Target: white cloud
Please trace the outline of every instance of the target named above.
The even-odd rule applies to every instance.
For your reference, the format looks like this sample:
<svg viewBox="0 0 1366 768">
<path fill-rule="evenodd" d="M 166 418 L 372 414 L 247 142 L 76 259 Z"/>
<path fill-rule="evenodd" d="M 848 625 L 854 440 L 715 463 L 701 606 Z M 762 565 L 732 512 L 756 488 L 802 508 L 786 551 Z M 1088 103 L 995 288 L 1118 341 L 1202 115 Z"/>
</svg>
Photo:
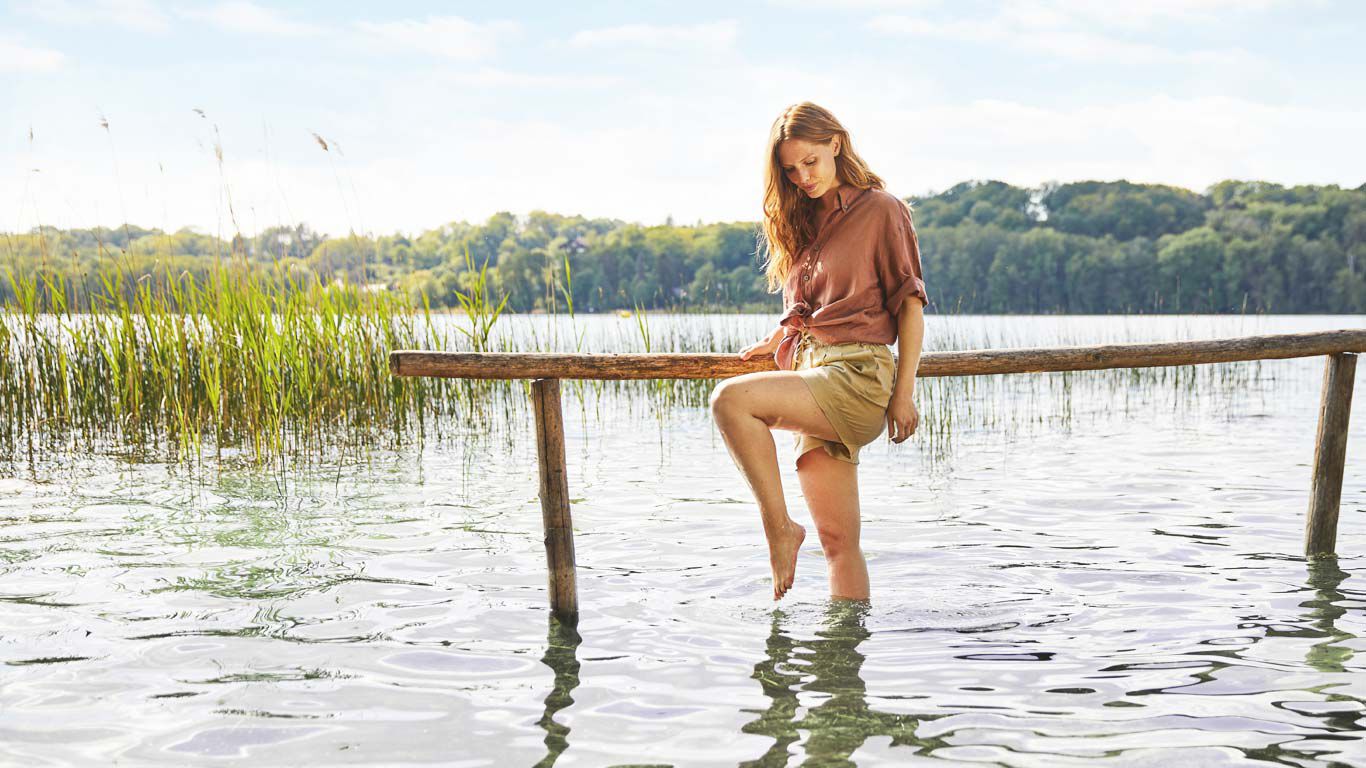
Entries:
<svg viewBox="0 0 1366 768">
<path fill-rule="evenodd" d="M 520 31 L 520 26 L 514 21 L 493 21 L 481 24 L 458 17 L 443 17 L 432 17 L 422 21 L 404 20 L 385 22 L 357 22 L 354 27 L 361 35 L 361 43 L 370 47 L 398 51 L 412 51 L 449 58 L 471 60 L 486 58 L 493 54 L 500 39 L 512 36 Z"/>
<path fill-rule="evenodd" d="M 305 37 L 321 34 L 325 29 L 316 25 L 290 20 L 271 8 L 244 1 L 235 1 L 216 4 L 206 9 L 181 11 L 185 16 L 205 20 L 220 28 L 231 31 L 255 35 L 286 37 Z"/>
<path fill-rule="evenodd" d="M 1023 51 L 1073 59 L 1136 62 L 1174 61 L 1192 64 L 1231 63 L 1249 65 L 1250 57 L 1242 50 L 1178 50 L 1152 41 L 1155 28 L 1166 26 L 1186 29 L 1194 25 L 1226 23 L 1234 17 L 1287 5 L 1289 0 L 1147 0 L 1135 3 L 1117 3 L 1106 0 L 1017 0 L 999 5 L 994 12 L 979 18 L 896 14 L 877 15 L 865 24 L 874 31 L 892 35 L 943 39 L 1004 46 Z M 1140 32 L 1150 32 L 1147 38 L 1133 36 Z"/>
<path fill-rule="evenodd" d="M 1360 166 L 1342 162 L 1341 148 L 1353 146 L 1356 127 L 1366 122 L 1366 108 L 1282 105 L 1218 96 L 1179 99 L 1160 95 L 1140 100 L 1066 108 L 1049 108 L 1001 100 L 979 100 L 964 104 L 924 104 L 913 108 L 874 110 L 863 116 L 862 148 L 892 158 L 885 176 L 897 180 L 902 194 L 912 190 L 941 189 L 968 178 L 992 178 L 1031 186 L 1045 180 L 1118 179 L 1175 184 L 1198 191 L 1225 178 L 1259 178 L 1285 183 L 1338 183 L 1354 186 L 1362 182 Z"/>
<path fill-rule="evenodd" d="M 1176 62 L 1195 65 L 1232 64 L 1239 66 L 1256 66 L 1254 59 L 1242 49 L 1206 49 L 1180 50 L 1155 43 L 1141 37 L 1133 38 L 1134 30 L 1127 29 L 1118 34 L 1104 29 L 1107 23 L 1120 26 L 1143 25 L 1160 17 L 1156 10 L 1119 12 L 1109 19 L 1085 0 L 1037 0 L 1007 5 L 995 14 L 981 19 L 939 19 L 899 14 L 878 15 L 867 21 L 866 26 L 873 31 L 893 36 L 941 39 L 1008 47 L 1015 50 L 1077 60 L 1103 60 L 1135 63 Z M 1225 0 L 1166 0 L 1166 13 L 1175 14 L 1179 10 L 1196 13 L 1190 6 L 1214 7 Z"/>
<path fill-rule="evenodd" d="M 1011 9 L 1027 13 L 1032 9 L 1045 10 L 1056 13 L 1076 22 L 1133 28 L 1144 28 L 1161 22 L 1206 23 L 1225 21 L 1231 16 L 1268 10 L 1277 6 L 1290 6 L 1289 0 L 1144 0 L 1140 2 L 1114 2 L 1110 0 L 1027 0 L 1012 4 Z"/>
<path fill-rule="evenodd" d="M 289 19 L 272 8 L 241 0 L 234 0 L 200 10 L 183 11 L 182 15 L 205 20 L 222 29 L 254 35 L 281 37 L 315 37 L 327 35 L 353 48 L 376 53 L 416 53 L 455 59 L 472 60 L 490 57 L 500 40 L 511 37 L 520 32 L 520 25 L 513 21 L 494 21 L 480 24 L 456 16 L 434 17 L 423 20 L 408 19 L 379 22 L 357 21 L 345 29 Z"/>
<path fill-rule="evenodd" d="M 67 57 L 59 51 L 43 47 L 30 46 L 11 40 L 0 39 L 0 72 L 11 73 L 32 73 L 51 72 L 60 69 Z"/>
<path fill-rule="evenodd" d="M 919 9 L 939 5 L 941 0 L 768 0 L 769 5 L 783 7 L 807 9 L 824 11 L 839 10 L 858 10 L 876 8 L 888 8 Z"/>
<path fill-rule="evenodd" d="M 473 72 L 460 72 L 442 73 L 437 76 L 442 82 L 458 85 L 481 87 L 515 87 L 594 88 L 619 87 L 627 83 L 626 77 L 618 75 L 578 75 L 529 73 L 515 72 L 485 67 Z"/>
<path fill-rule="evenodd" d="M 734 19 L 691 25 L 677 25 L 631 24 L 598 29 L 582 30 L 574 34 L 570 41 L 571 46 L 588 47 L 634 45 L 656 48 L 725 48 L 733 46 L 738 36 L 738 24 Z"/>
<path fill-rule="evenodd" d="M 969 42 L 1007 45 L 1017 49 L 1077 59 L 1107 58 L 1134 61 L 1151 61 L 1166 58 L 1180 58 L 1181 54 L 1148 43 L 1128 41 L 1101 34 L 1058 26 L 1055 17 L 1020 15 L 1008 12 L 983 20 L 961 20 L 939 21 L 895 15 L 878 16 L 868 22 L 868 26 L 875 31 L 892 35 L 937 38 Z"/>
<path fill-rule="evenodd" d="M 51 23 L 70 25 L 111 25 L 148 32 L 164 32 L 170 29 L 170 18 L 150 0 L 96 0 L 78 5 L 66 0 L 37 0 L 18 7 L 20 13 Z"/>
</svg>

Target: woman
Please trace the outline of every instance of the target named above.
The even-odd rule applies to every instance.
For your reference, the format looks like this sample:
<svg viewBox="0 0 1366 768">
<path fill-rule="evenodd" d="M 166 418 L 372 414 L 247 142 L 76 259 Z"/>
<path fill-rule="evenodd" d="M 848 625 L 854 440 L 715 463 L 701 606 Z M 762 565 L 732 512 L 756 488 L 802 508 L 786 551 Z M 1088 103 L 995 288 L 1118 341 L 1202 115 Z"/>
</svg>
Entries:
<svg viewBox="0 0 1366 768">
<path fill-rule="evenodd" d="M 797 554 L 807 531 L 788 516 L 771 428 L 795 431 L 798 477 L 828 563 L 831 597 L 866 601 L 870 595 L 867 568 L 859 545 L 860 517 L 857 483 L 858 452 L 886 429 L 892 442 L 900 443 L 915 432 L 919 418 L 913 400 L 923 336 L 923 308 L 928 302 L 921 271 L 918 244 L 908 206 L 889 192 L 854 150 L 847 131 L 828 111 L 807 101 L 788 108 L 774 123 L 769 140 L 763 227 L 769 250 L 765 269 L 770 289 L 783 286 L 784 314 L 772 334 L 740 351 L 740 358 L 773 353 L 778 370 L 746 374 L 721 381 L 711 395 L 711 409 L 729 452 L 756 496 L 769 548 L 775 601 L 793 585 Z M 898 341 L 898 362 L 894 362 L 888 345 Z"/>
</svg>

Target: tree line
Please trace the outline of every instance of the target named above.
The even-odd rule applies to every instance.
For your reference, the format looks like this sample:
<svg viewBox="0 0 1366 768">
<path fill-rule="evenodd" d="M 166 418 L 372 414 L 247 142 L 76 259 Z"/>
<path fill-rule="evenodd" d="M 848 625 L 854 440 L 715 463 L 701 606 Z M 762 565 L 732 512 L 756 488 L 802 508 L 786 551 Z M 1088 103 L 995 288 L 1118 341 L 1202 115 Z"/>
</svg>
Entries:
<svg viewBox="0 0 1366 768">
<path fill-rule="evenodd" d="M 997 181 L 966 181 L 942 192 L 911 198 L 932 310 L 969 313 L 1261 312 L 1366 313 L 1366 212 L 1366 184 L 1356 188 L 1228 180 L 1199 193 L 1168 185 L 1089 181 L 1024 188 Z M 157 285 L 186 274 L 205 280 L 223 264 L 241 266 L 304 283 L 342 280 L 377 290 L 404 291 L 437 307 L 459 306 L 457 291 L 469 291 L 484 264 L 494 297 L 506 296 L 509 311 L 566 311 L 602 311 L 636 307 L 682 311 L 781 311 L 781 296 L 766 291 L 761 269 L 763 245 L 756 222 L 645 225 L 535 211 L 521 217 L 502 211 L 482 223 L 453 222 L 416 235 L 327 237 L 303 225 L 271 227 L 254 236 L 219 237 L 185 229 L 172 233 L 132 226 L 82 229 L 41 228 L 0 236 L 0 249 L 12 270 L 61 274 L 79 291 L 99 287 L 115 272 Z M 12 282 L 0 278 L 0 301 L 14 301 Z"/>
</svg>

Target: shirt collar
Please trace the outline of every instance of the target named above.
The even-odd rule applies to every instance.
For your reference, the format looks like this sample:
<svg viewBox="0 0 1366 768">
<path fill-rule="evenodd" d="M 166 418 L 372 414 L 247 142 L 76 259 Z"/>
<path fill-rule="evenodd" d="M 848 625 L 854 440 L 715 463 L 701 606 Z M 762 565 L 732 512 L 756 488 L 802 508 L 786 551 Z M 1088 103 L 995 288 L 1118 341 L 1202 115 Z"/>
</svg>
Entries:
<svg viewBox="0 0 1366 768">
<path fill-rule="evenodd" d="M 847 211 L 852 202 L 866 190 L 854 186 L 846 182 L 841 184 L 835 191 L 841 208 L 845 211 Z"/>
</svg>

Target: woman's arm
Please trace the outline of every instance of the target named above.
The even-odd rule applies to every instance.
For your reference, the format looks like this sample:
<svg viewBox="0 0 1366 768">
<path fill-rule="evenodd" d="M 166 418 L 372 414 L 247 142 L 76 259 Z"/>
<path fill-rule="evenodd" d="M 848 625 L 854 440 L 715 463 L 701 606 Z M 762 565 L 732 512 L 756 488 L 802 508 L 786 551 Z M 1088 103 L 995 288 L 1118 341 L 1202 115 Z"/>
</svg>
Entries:
<svg viewBox="0 0 1366 768">
<path fill-rule="evenodd" d="M 785 334 L 785 327 L 779 324 L 766 336 L 754 344 L 749 345 L 742 349 L 740 353 L 741 359 L 748 360 L 752 355 L 759 354 L 770 355 L 775 351 L 780 341 Z"/>
<path fill-rule="evenodd" d="M 887 431 L 893 442 L 900 443 L 916 431 L 918 424 L 918 413 L 913 401 L 918 367 L 921 355 L 924 331 L 923 304 L 918 296 L 910 295 L 903 300 L 897 315 L 898 335 L 898 359 L 897 370 L 887 413 L 888 424 Z"/>
</svg>

